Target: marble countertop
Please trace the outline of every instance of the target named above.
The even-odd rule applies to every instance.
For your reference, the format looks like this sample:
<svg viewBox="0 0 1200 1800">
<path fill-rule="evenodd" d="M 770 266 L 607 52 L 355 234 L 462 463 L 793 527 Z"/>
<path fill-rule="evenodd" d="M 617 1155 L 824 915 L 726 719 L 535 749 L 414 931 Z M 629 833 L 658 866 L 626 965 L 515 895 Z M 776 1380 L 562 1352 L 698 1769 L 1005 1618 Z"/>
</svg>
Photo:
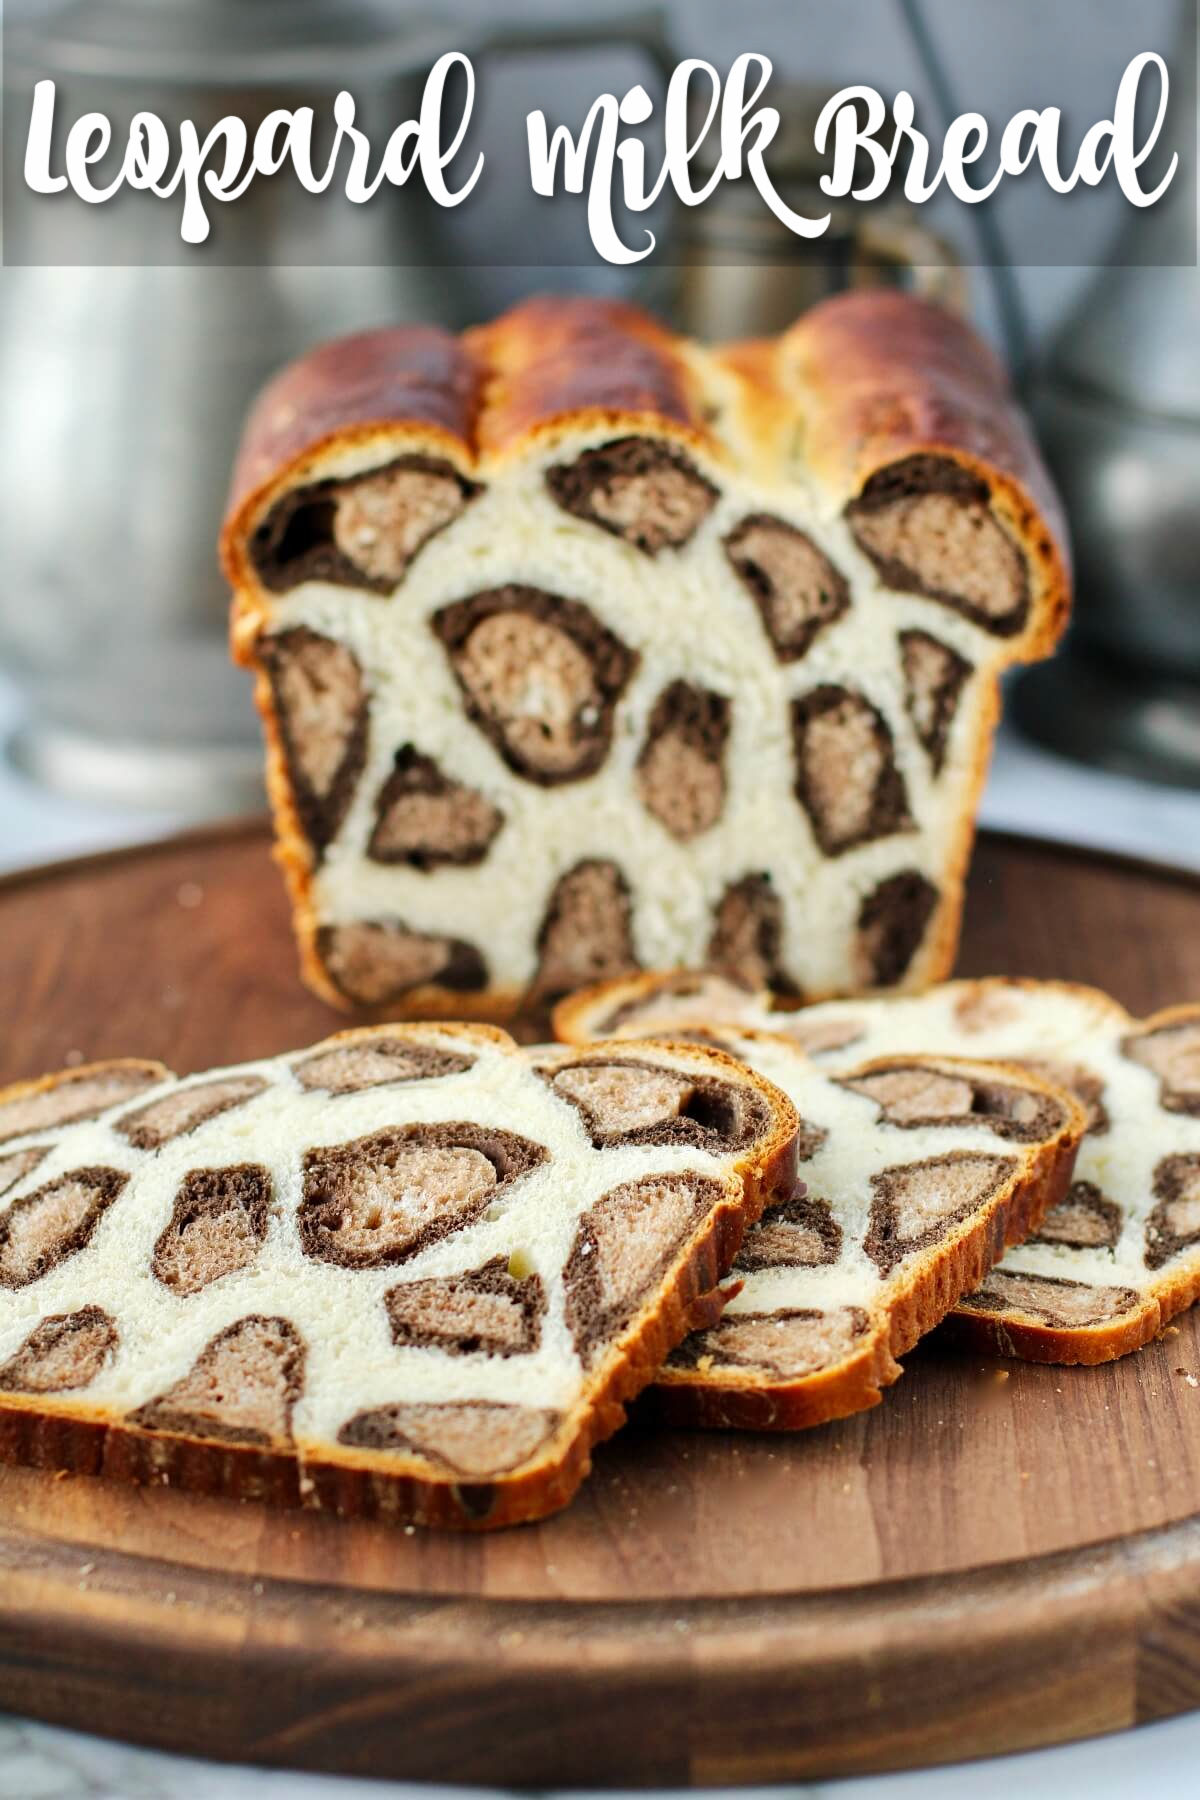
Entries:
<svg viewBox="0 0 1200 1800">
<path fill-rule="evenodd" d="M 249 1800 L 249 1796 L 301 1800 L 468 1800 L 473 1790 L 362 1781 L 215 1765 L 138 1749 L 0 1716 L 0 1800 Z M 1078 767 L 1036 749 L 1008 730 L 1001 732 L 980 818 L 985 826 L 1097 847 L 1200 870 L 1200 793 L 1167 789 Z M 1134 1792 L 1191 1792 L 1200 1758 L 1199 1713 L 1112 1738 L 990 1762 L 843 1782 L 753 1790 L 763 1800 L 800 1794 L 839 1800 L 1007 1800 L 1015 1790 L 1030 1800 L 1086 1793 L 1088 1800 L 1122 1800 Z M 175 815 L 103 808 L 43 793 L 0 762 L 0 868 L 15 868 L 102 848 L 152 839 L 186 822 Z M 0 685 L 0 737 L 14 716 L 14 699 Z"/>
</svg>

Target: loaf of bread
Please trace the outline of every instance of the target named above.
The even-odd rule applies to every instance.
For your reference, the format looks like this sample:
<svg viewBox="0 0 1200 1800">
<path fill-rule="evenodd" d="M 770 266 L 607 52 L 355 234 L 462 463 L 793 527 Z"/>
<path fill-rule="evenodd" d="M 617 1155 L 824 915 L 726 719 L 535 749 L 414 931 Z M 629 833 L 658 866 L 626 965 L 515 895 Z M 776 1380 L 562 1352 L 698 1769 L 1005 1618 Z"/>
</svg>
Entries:
<svg viewBox="0 0 1200 1800">
<path fill-rule="evenodd" d="M 796 1191 L 796 1114 L 782 1094 L 724 1054 L 686 1046 L 566 1053 L 544 1073 L 493 1027 L 420 1025 L 345 1033 L 304 1052 L 179 1080 L 155 1063 L 109 1063 L 72 1070 L 0 1094 L 0 1459 L 399 1521 L 482 1529 L 541 1516 L 565 1504 L 588 1471 L 591 1446 L 618 1427 L 628 1401 L 693 1325 L 720 1315 L 719 1281 L 764 1202 Z"/>
<path fill-rule="evenodd" d="M 708 1041 L 725 1041 L 729 1027 L 766 1026 L 786 1033 L 828 1071 L 866 1057 L 904 1052 L 1007 1059 L 1070 1086 L 1088 1109 L 1089 1121 L 1071 1189 L 1033 1237 L 1014 1251 L 955 1312 L 954 1328 L 970 1341 L 1038 1361 L 1091 1364 L 1115 1358 L 1152 1340 L 1166 1322 L 1200 1297 L 1200 1006 L 1180 1006 L 1138 1022 L 1105 994 L 1075 984 L 1004 979 L 946 983 L 919 997 L 824 1004 L 792 1013 L 773 1012 L 770 998 L 713 977 L 641 977 L 563 1002 L 555 1022 L 567 1041 L 696 1030 L 705 1016 L 712 1026 Z"/>
<path fill-rule="evenodd" d="M 1067 617 L 1068 583 L 1057 503 L 1000 368 L 987 348 L 956 318 L 911 297 L 878 291 L 831 299 L 776 340 L 705 350 L 629 307 L 588 299 L 538 299 L 458 339 L 432 327 L 384 330 L 321 347 L 282 373 L 261 397 L 247 425 L 222 543 L 234 595 L 233 652 L 253 672 L 268 742 L 269 786 L 307 980 L 329 1000 L 390 1015 L 504 1017 L 633 969 L 707 964 L 798 997 L 921 986 L 948 971 L 957 937 L 963 877 L 1005 666 L 1049 652 Z"/>
<path fill-rule="evenodd" d="M 698 1330 L 668 1358 L 653 1393 L 668 1421 L 693 1425 L 794 1431 L 873 1406 L 901 1372 L 896 1359 L 942 1319 L 959 1298 L 977 1286 L 1008 1244 L 1021 1241 L 1064 1196 L 1087 1115 L 1075 1096 L 1039 1077 L 1007 1065 L 894 1053 L 829 1075 L 782 1035 L 727 1026 L 719 1035 L 733 1053 L 788 1094 L 800 1115 L 799 1152 L 805 1194 L 781 1199 L 748 1231 L 734 1273 L 741 1286 L 718 1322 Z"/>
</svg>

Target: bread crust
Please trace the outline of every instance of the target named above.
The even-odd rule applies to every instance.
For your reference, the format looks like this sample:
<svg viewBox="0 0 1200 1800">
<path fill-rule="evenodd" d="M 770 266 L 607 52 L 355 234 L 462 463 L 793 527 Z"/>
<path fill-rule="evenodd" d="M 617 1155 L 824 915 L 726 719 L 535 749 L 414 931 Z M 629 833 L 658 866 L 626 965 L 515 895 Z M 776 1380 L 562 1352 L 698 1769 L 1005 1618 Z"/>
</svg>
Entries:
<svg viewBox="0 0 1200 1800">
<path fill-rule="evenodd" d="M 943 459 L 984 483 L 991 513 L 1025 556 L 1031 587 L 1028 621 L 1018 635 L 996 641 L 980 681 L 966 800 L 939 874 L 937 907 L 899 988 L 912 992 L 948 974 L 956 952 L 975 819 L 1000 705 L 998 675 L 1005 665 L 1049 654 L 1065 626 L 1071 597 L 1065 529 L 1054 491 L 997 359 L 969 327 L 940 308 L 907 295 L 880 290 L 835 296 L 776 339 L 707 349 L 675 334 L 636 307 L 590 297 L 535 297 L 457 339 L 435 328 L 405 327 L 363 334 L 314 350 L 283 371 L 266 389 L 248 420 L 221 537 L 222 562 L 235 593 L 230 639 L 235 660 L 256 673 L 255 698 L 267 739 L 267 785 L 306 983 L 342 1011 L 352 1005 L 331 980 L 318 953 L 313 849 L 302 827 L 258 641 L 271 620 L 271 599 L 257 577 L 248 548 L 256 528 L 284 492 L 320 479 L 353 455 L 356 467 L 379 467 L 408 454 L 443 457 L 468 481 L 483 483 L 524 452 L 569 434 L 651 437 L 677 446 L 714 474 L 736 462 L 777 482 L 786 476 L 800 431 L 808 463 L 840 511 L 853 504 L 873 477 L 916 456 Z M 433 983 L 363 1016 L 455 1017 L 464 1009 L 462 994 Z M 492 987 L 469 1002 L 473 1014 L 501 1021 L 514 1017 L 525 1001 L 522 989 Z"/>
<path fill-rule="evenodd" d="M 795 1188 L 798 1117 L 790 1101 L 771 1083 L 720 1051 L 664 1040 L 655 1049 L 695 1059 L 744 1085 L 747 1079 L 769 1105 L 770 1130 L 724 1176 L 725 1197 L 713 1207 L 703 1232 L 692 1238 L 621 1335 L 611 1343 L 586 1390 L 555 1434 L 515 1475 L 481 1483 L 461 1482 L 415 1454 L 296 1444 L 292 1450 L 237 1444 L 139 1428 L 79 1399 L 0 1391 L 0 1460 L 43 1469 L 96 1474 L 140 1485 L 173 1486 L 204 1494 L 448 1528 L 480 1532 L 543 1517 L 565 1505 L 590 1470 L 592 1449 L 622 1425 L 626 1405 L 652 1378 L 667 1355 L 691 1330 L 715 1323 L 728 1297 L 718 1285 L 736 1258 L 746 1226 L 756 1221 L 772 1197 Z M 525 1055 L 506 1033 L 486 1024 L 458 1024 L 444 1030 L 465 1043 L 488 1044 L 516 1057 Z M 0 1091 L 0 1103 L 78 1074 L 73 1069 Z M 333 1034 L 317 1050 L 381 1035 L 377 1027 L 359 1027 Z M 421 1025 L 389 1025 L 383 1035 L 420 1037 Z M 612 1061 L 608 1047 L 570 1059 Z M 134 1064 L 168 1076 L 160 1064 Z"/>
<path fill-rule="evenodd" d="M 808 401 L 805 426 L 809 458 L 833 488 L 850 500 L 885 468 L 921 455 L 947 457 L 989 485 L 991 508 L 1025 552 L 1035 582 L 1030 624 L 1022 642 L 1022 656 L 1030 658 L 1049 653 L 1066 625 L 1070 587 L 1069 540 L 1061 505 L 1029 428 L 1014 399 L 1002 363 L 961 319 L 934 303 L 891 290 L 875 288 L 833 297 L 806 313 L 781 341 L 783 363 L 792 367 Z"/>
</svg>

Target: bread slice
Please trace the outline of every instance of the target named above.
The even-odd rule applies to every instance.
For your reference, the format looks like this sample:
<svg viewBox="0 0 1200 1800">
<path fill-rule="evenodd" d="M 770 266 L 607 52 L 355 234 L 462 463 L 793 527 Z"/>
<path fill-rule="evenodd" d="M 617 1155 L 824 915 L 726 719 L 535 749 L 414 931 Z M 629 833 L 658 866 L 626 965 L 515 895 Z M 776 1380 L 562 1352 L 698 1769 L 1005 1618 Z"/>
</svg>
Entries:
<svg viewBox="0 0 1200 1800">
<path fill-rule="evenodd" d="M 920 986 L 949 971 L 958 931 L 962 884 L 1004 667 L 1049 653 L 1066 621 L 1068 582 L 1057 503 L 999 365 L 963 322 L 920 300 L 885 291 L 833 298 L 774 341 L 706 350 L 631 308 L 592 299 L 538 299 L 463 337 L 407 326 L 324 346 L 283 372 L 262 396 L 247 425 L 222 544 L 234 601 L 233 652 L 256 675 L 276 827 L 308 981 L 329 1000 L 386 1015 L 503 1017 L 628 970 L 713 962 L 742 978 L 806 996 Z"/>
<path fill-rule="evenodd" d="M 688 1045 L 577 1053 L 548 1078 L 493 1027 L 417 1025 L 341 1033 L 310 1050 L 179 1080 L 156 1063 L 105 1063 L 0 1092 L 0 1456 L 9 1461 L 401 1521 L 480 1529 L 541 1517 L 566 1503 L 588 1471 L 591 1447 L 621 1425 L 624 1407 L 693 1324 L 720 1314 L 719 1280 L 767 1199 L 794 1191 L 797 1116 L 784 1096 L 725 1054 Z"/>
<path fill-rule="evenodd" d="M 729 1026 L 720 1035 L 734 1054 L 789 1095 L 800 1114 L 799 1152 L 806 1193 L 782 1198 L 748 1232 L 733 1273 L 741 1285 L 719 1321 L 697 1331 L 668 1358 L 655 1386 L 655 1398 L 669 1421 L 692 1425 L 790 1431 L 870 1408 L 901 1372 L 897 1360 L 991 1269 L 1007 1244 L 1022 1241 L 1065 1194 L 1087 1117 L 1081 1103 L 1063 1088 L 1009 1065 L 892 1053 L 830 1075 L 781 1035 Z M 544 1052 L 533 1052 L 544 1068 L 555 1064 Z"/>
<path fill-rule="evenodd" d="M 1200 1006 L 1179 1006 L 1139 1021 L 1099 990 L 1074 984 L 1000 978 L 946 983 L 914 998 L 822 1004 L 790 1014 L 773 1012 L 770 997 L 710 978 L 679 975 L 622 983 L 565 1001 L 555 1017 L 561 1036 L 576 1042 L 652 1029 L 668 1034 L 696 1028 L 700 1011 L 712 1020 L 709 1042 L 727 1038 L 725 1025 L 769 1024 L 801 1044 L 824 1069 L 839 1070 L 847 1061 L 904 1050 L 1011 1060 L 1072 1086 L 1090 1113 L 1073 1186 L 1036 1235 L 1015 1250 L 954 1313 L 953 1326 L 968 1341 L 1037 1361 L 1092 1364 L 1116 1358 L 1151 1341 L 1169 1320 L 1200 1297 Z"/>
</svg>

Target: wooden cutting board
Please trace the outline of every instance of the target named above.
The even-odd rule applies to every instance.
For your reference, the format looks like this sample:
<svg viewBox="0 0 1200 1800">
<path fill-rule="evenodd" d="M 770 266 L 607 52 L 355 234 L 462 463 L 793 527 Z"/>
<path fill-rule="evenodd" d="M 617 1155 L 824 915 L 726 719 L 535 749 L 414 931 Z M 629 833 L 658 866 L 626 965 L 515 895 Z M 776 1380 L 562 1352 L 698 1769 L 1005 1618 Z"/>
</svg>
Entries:
<svg viewBox="0 0 1200 1800">
<path fill-rule="evenodd" d="M 1200 1334 L 1192 1315 L 1137 1357 L 1091 1371 L 1008 1365 L 923 1344 L 887 1401 L 872 1413 L 792 1438 L 654 1433 L 635 1424 L 597 1455 L 595 1474 L 571 1509 L 546 1524 L 483 1539 L 440 1537 L 15 1470 L 0 1470 L 0 1707 L 174 1749 L 311 1768 L 512 1785 L 760 1782 L 954 1760 L 1113 1730 L 1200 1704 Z M 160 1057 L 179 1071 L 276 1052 L 320 1036 L 339 1022 L 297 985 L 285 908 L 262 828 L 254 825 L 26 874 L 0 883 L 1 1080 L 118 1052 Z M 961 971 L 1069 977 L 1103 984 L 1136 1011 L 1200 994 L 1200 881 L 1015 839 L 983 839 L 972 876 Z"/>
</svg>

